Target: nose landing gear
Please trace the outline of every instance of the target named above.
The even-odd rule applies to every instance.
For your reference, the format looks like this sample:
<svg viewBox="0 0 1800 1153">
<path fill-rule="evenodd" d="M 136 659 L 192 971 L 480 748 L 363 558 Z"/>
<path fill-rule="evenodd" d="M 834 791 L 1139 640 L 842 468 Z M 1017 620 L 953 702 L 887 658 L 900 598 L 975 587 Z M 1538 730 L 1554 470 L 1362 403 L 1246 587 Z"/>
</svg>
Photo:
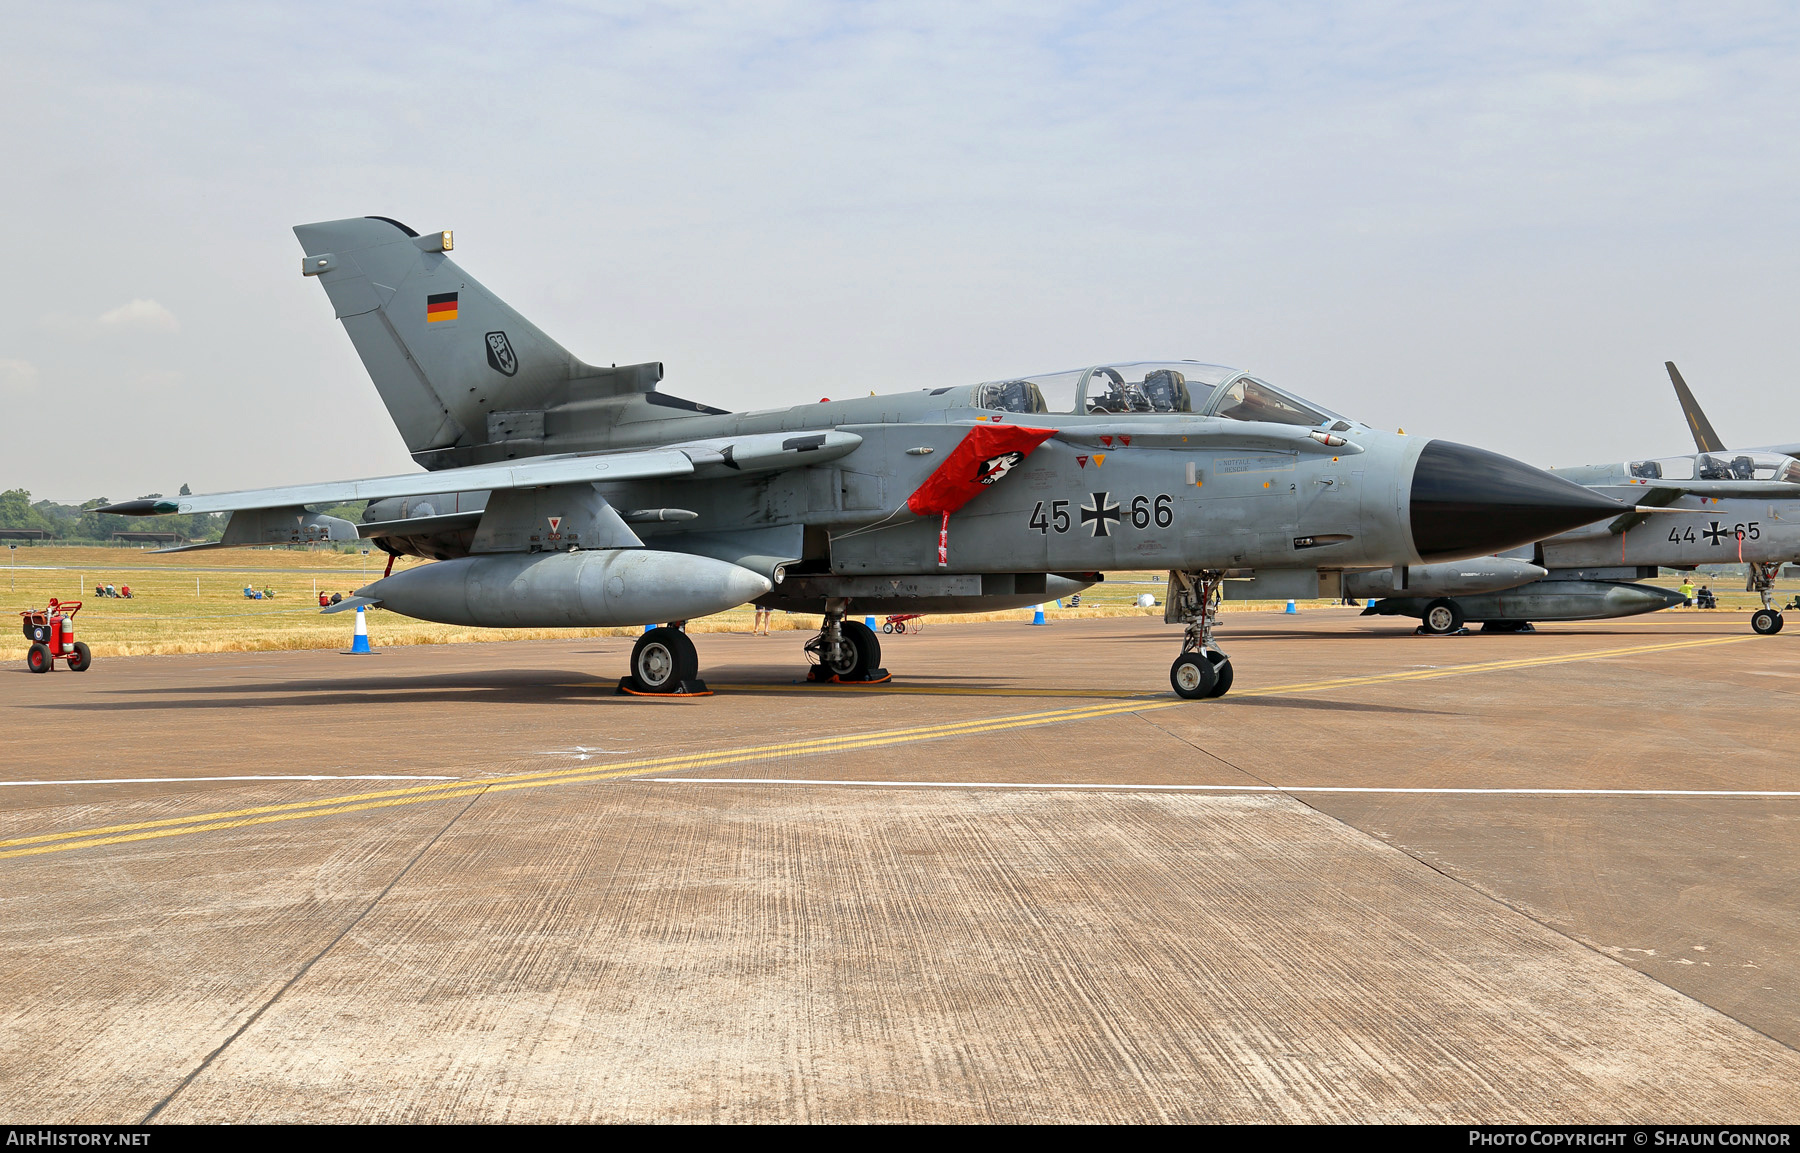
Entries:
<svg viewBox="0 0 1800 1153">
<path fill-rule="evenodd" d="M 1171 667 L 1170 680 L 1175 693 L 1185 699 L 1205 699 L 1221 697 L 1229 691 L 1234 679 L 1230 659 L 1215 647 L 1212 634 L 1222 589 L 1223 572 L 1216 570 L 1189 571 L 1171 570 L 1165 613 L 1165 621 L 1185 624 L 1182 651 Z"/>
<path fill-rule="evenodd" d="M 1763 607 L 1752 615 L 1751 622 L 1753 631 L 1760 635 L 1772 635 L 1781 631 L 1784 624 L 1783 615 L 1774 603 L 1773 583 L 1779 569 L 1779 562 L 1757 562 L 1748 565 L 1748 580 L 1747 591 L 1759 592 Z"/>
<path fill-rule="evenodd" d="M 887 681 L 891 676 L 880 664 L 880 642 L 875 631 L 862 622 L 845 619 L 849 601 L 840 598 L 829 602 L 820 634 L 806 643 L 805 652 L 812 665 L 807 678 L 813 682 L 854 683 L 875 683 Z"/>
</svg>

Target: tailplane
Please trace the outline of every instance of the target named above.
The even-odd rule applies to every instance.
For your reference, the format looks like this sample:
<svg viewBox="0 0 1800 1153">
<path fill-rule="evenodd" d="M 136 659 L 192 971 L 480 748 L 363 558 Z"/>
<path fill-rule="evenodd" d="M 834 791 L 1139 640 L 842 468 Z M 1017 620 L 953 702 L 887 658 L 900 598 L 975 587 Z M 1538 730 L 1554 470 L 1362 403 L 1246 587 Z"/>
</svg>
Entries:
<svg viewBox="0 0 1800 1153">
<path fill-rule="evenodd" d="M 321 282 L 411 453 L 428 468 L 457 464 L 470 448 L 501 439 L 528 439 L 533 417 L 541 439 L 543 411 L 571 399 L 572 384 L 583 399 L 650 389 L 661 373 L 603 369 L 583 363 L 462 270 L 448 255 L 454 245 L 449 231 L 421 236 L 401 223 L 381 216 L 299 225 L 294 230 L 304 250 L 303 272 Z"/>
</svg>

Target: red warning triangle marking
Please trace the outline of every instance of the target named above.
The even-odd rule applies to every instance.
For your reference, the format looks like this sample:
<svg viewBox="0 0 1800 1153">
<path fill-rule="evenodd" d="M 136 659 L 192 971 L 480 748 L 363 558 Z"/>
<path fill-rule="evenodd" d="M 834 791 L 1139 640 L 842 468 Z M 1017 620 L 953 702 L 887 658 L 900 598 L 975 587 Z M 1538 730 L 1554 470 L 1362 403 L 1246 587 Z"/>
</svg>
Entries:
<svg viewBox="0 0 1800 1153">
<path fill-rule="evenodd" d="M 1079 466 L 1084 469 L 1089 457 L 1085 455 L 1078 455 L 1074 458 L 1077 460 Z"/>
<path fill-rule="evenodd" d="M 549 517 L 548 521 L 552 534 L 559 533 L 562 517 Z"/>
</svg>

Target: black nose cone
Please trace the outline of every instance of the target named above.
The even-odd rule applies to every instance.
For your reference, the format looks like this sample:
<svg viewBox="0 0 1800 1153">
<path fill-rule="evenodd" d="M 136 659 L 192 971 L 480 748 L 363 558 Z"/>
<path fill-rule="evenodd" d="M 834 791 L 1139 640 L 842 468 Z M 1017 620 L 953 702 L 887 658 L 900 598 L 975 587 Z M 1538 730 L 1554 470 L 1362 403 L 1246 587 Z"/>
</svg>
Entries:
<svg viewBox="0 0 1800 1153">
<path fill-rule="evenodd" d="M 1410 522 L 1415 547 L 1424 562 L 1485 555 L 1550 537 L 1573 528 L 1627 511 L 1627 506 L 1560 477 L 1499 454 L 1441 440 L 1431 440 L 1418 458 L 1411 489 Z"/>
</svg>

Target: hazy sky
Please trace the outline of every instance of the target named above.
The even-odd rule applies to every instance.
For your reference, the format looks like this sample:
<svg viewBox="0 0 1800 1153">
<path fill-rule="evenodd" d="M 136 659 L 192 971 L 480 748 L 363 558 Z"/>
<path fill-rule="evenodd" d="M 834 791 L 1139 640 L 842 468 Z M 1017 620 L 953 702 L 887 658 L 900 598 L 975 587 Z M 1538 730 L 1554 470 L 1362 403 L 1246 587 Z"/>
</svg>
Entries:
<svg viewBox="0 0 1800 1153">
<path fill-rule="evenodd" d="M 964 382 L 1116 359 L 1191 357 L 1242 366 L 1370 423 L 1492 447 L 1546 465 L 1680 451 L 1688 442 L 1661 363 L 1677 360 L 1728 443 L 1800 441 L 1797 223 L 1800 206 L 1800 10 L 1789 4 L 944 4 L 33 4 L 0 2 L 0 196 L 6 245 L 0 292 L 1 483 L 64 501 L 402 472 L 412 466 L 320 287 L 301 278 L 293 223 L 375 213 L 455 234 L 461 265 L 589 362 L 665 361 L 667 391 L 733 409 Z"/>
</svg>

